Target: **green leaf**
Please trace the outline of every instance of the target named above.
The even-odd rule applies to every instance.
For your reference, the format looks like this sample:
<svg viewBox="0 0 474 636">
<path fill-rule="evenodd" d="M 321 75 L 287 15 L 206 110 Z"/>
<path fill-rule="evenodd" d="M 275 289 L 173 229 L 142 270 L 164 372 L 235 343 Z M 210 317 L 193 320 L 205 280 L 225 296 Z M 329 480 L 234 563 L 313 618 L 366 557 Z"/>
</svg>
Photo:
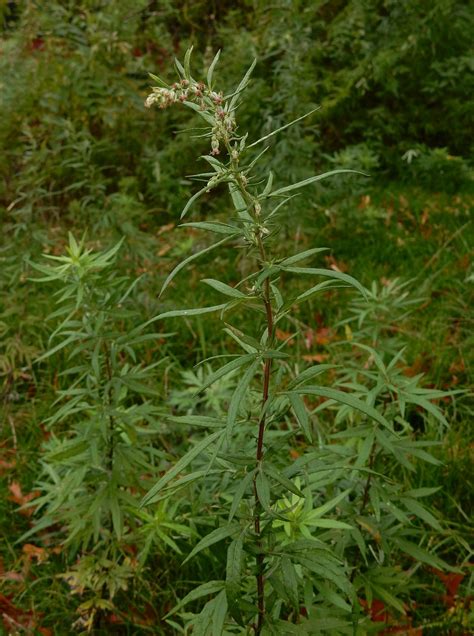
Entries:
<svg viewBox="0 0 474 636">
<path fill-rule="evenodd" d="M 240 482 L 236 490 L 232 499 L 232 503 L 230 508 L 228 521 L 230 522 L 236 514 L 238 507 L 247 490 L 252 482 L 257 469 L 254 469 L 245 475 L 245 476 Z"/>
<path fill-rule="evenodd" d="M 239 232 L 239 228 L 235 226 L 222 223 L 212 222 L 190 222 L 181 224 L 177 227 L 189 227 L 214 232 L 220 234 L 233 235 L 237 235 Z"/>
<path fill-rule="evenodd" d="M 170 87 L 166 82 L 159 77 L 151 73 L 148 73 L 151 78 L 161 87 L 169 89 Z"/>
<path fill-rule="evenodd" d="M 193 102 L 189 101 L 184 101 L 184 105 L 198 113 L 200 117 L 204 119 L 210 126 L 214 126 L 215 122 L 214 118 L 206 111 L 201 109 L 201 106 Z M 189 201 L 185 209 L 181 214 L 182 219 L 186 213 L 187 209 L 189 209 L 189 204 L 191 204 L 191 201 Z M 210 186 L 207 186 L 197 194 L 199 195 L 208 190 Z M 195 200 L 195 197 L 192 198 Z"/>
<path fill-rule="evenodd" d="M 256 359 L 256 353 L 252 353 L 240 356 L 237 358 L 232 360 L 211 374 L 199 388 L 194 394 L 195 395 L 199 394 L 215 382 L 226 375 L 239 368 Z"/>
<path fill-rule="evenodd" d="M 288 393 L 288 396 L 291 406 L 299 425 L 301 428 L 305 436 L 310 443 L 312 442 L 312 436 L 309 417 L 303 400 L 301 396 L 296 393 Z"/>
<path fill-rule="evenodd" d="M 247 86 L 249 82 L 251 75 L 256 64 L 256 59 L 254 59 L 251 65 L 245 74 L 234 93 L 225 97 L 226 100 L 232 97 L 228 108 L 232 111 L 236 106 L 239 95 Z"/>
<path fill-rule="evenodd" d="M 446 419 L 440 410 L 433 404 L 426 399 L 408 392 L 404 390 L 403 394 L 407 402 L 416 404 L 431 414 L 437 420 L 447 428 L 449 428 L 449 425 Z"/>
<path fill-rule="evenodd" d="M 208 596 L 217 592 L 221 591 L 225 586 L 225 582 L 220 580 L 213 580 L 200 585 L 184 597 L 171 611 L 166 614 L 165 619 L 175 613 L 187 604 L 205 596 Z"/>
<path fill-rule="evenodd" d="M 148 326 L 150 324 L 154 322 L 168 318 L 175 317 L 184 317 L 202 315 L 202 314 L 211 313 L 225 309 L 226 305 L 225 303 L 223 304 L 202 308 L 174 310 L 166 312 L 155 317 L 149 320 L 144 326 Z"/>
<path fill-rule="evenodd" d="M 191 77 L 190 67 L 190 63 L 191 55 L 193 50 L 193 46 L 189 47 L 191 48 L 188 48 L 185 54 L 184 61 L 184 67 L 185 77 L 188 79 L 192 78 Z"/>
<path fill-rule="evenodd" d="M 59 462 L 76 457 L 81 454 L 88 450 L 90 446 L 90 442 L 87 440 L 84 440 L 70 444 L 63 445 L 63 448 L 57 451 L 50 452 L 45 455 L 46 461 L 54 463 L 55 462 Z"/>
<path fill-rule="evenodd" d="M 304 498 L 304 495 L 298 487 L 289 479 L 284 475 L 278 469 L 267 462 L 264 462 L 264 470 L 267 475 L 276 481 L 281 485 L 287 490 L 295 494 L 300 497 Z"/>
<path fill-rule="evenodd" d="M 431 526 L 436 530 L 441 532 L 442 528 L 440 524 L 436 518 L 423 506 L 420 503 L 413 499 L 405 497 L 402 497 L 401 500 L 407 510 L 421 519 L 427 523 Z"/>
<path fill-rule="evenodd" d="M 403 615 L 406 615 L 406 610 L 404 605 L 402 601 L 398 599 L 385 588 L 371 583 L 371 586 L 376 597 L 394 608 Z"/>
<path fill-rule="evenodd" d="M 346 287 L 346 285 L 341 285 L 337 284 L 333 279 L 328 281 L 324 281 L 315 285 L 304 292 L 300 294 L 294 299 L 288 302 L 284 309 L 285 310 L 296 304 L 299 304 L 307 300 L 314 295 L 322 291 L 326 291 L 331 288 L 337 288 Z"/>
<path fill-rule="evenodd" d="M 285 589 L 294 608 L 299 609 L 299 603 L 298 580 L 297 574 L 294 565 L 287 556 L 282 557 L 280 566 L 285 584 Z"/>
<path fill-rule="evenodd" d="M 229 189 L 233 203 L 235 209 L 239 217 L 244 220 L 253 222 L 252 218 L 248 212 L 246 203 L 236 183 L 230 181 L 229 185 Z"/>
<path fill-rule="evenodd" d="M 226 576 L 226 589 L 229 595 L 235 600 L 237 599 L 240 590 L 243 544 L 243 540 L 242 536 L 240 536 L 233 540 L 228 549 L 227 553 Z"/>
<path fill-rule="evenodd" d="M 326 585 L 318 582 L 317 588 L 322 597 L 340 609 L 346 612 L 351 612 L 352 608 L 341 596 L 332 590 Z"/>
<path fill-rule="evenodd" d="M 318 365 L 314 365 L 306 369 L 302 372 L 288 384 L 288 389 L 293 389 L 298 387 L 302 384 L 310 380 L 324 372 L 332 369 L 337 368 L 337 365 L 327 364 L 320 364 Z"/>
<path fill-rule="evenodd" d="M 193 254 L 182 261 L 177 265 L 167 277 L 163 284 L 159 295 L 161 296 L 170 283 L 180 270 L 182 269 L 191 262 L 195 260 L 204 254 L 209 252 L 222 245 L 236 235 L 226 236 L 226 237 L 214 244 L 203 249 L 198 252 Z"/>
<path fill-rule="evenodd" d="M 296 123 L 309 116 L 321 108 L 322 107 L 318 106 L 310 111 L 273 131 L 261 138 L 247 146 L 247 148 L 251 148 L 268 139 Z"/>
<path fill-rule="evenodd" d="M 330 529 L 335 529 L 354 530 L 353 526 L 350 525 L 344 522 L 338 521 L 333 519 L 324 518 L 320 519 L 316 519 L 309 521 L 304 521 L 305 525 L 308 525 L 314 527 L 318 527 Z"/>
<path fill-rule="evenodd" d="M 204 549 L 219 542 L 236 533 L 241 527 L 235 523 L 230 525 L 221 527 L 214 530 L 199 541 L 183 562 L 184 564 Z"/>
<path fill-rule="evenodd" d="M 79 335 L 73 334 L 57 345 L 40 356 L 36 359 L 36 363 L 44 360 L 58 352 L 77 340 Z"/>
<path fill-rule="evenodd" d="M 221 636 L 224 632 L 224 627 L 228 604 L 227 601 L 226 591 L 222 590 L 218 595 L 215 600 L 214 604 L 214 608 L 212 620 L 212 636 Z"/>
<path fill-rule="evenodd" d="M 389 423 L 374 407 L 370 406 L 357 398 L 348 393 L 334 389 L 316 386 L 312 386 L 295 390 L 299 393 L 310 395 L 315 395 L 333 400 L 340 403 L 345 404 L 363 413 L 369 417 L 375 420 L 390 430 L 391 430 Z"/>
<path fill-rule="evenodd" d="M 257 475 L 256 480 L 256 486 L 257 496 L 258 500 L 264 509 L 268 511 L 270 508 L 270 485 L 268 480 L 266 476 L 262 470 L 260 470 Z"/>
<path fill-rule="evenodd" d="M 351 491 L 353 489 L 349 488 L 338 495 L 329 501 L 322 505 L 314 509 L 307 515 L 306 519 L 314 520 L 322 516 L 337 506 L 340 502 L 344 500 Z M 310 522 L 305 520 L 305 524 Z"/>
<path fill-rule="evenodd" d="M 404 539 L 397 537 L 398 538 L 393 537 L 393 539 L 398 545 L 401 550 L 417 561 L 420 561 L 438 569 L 451 571 L 452 569 L 447 563 L 434 554 L 428 552 L 417 545 Z"/>
<path fill-rule="evenodd" d="M 199 455 L 214 442 L 218 440 L 223 434 L 223 430 L 219 430 L 207 436 L 192 448 L 157 482 L 143 498 L 140 504 L 140 508 L 155 501 L 155 497 L 163 487 L 167 484 L 185 468 Z"/>
<path fill-rule="evenodd" d="M 306 268 L 281 266 L 284 271 L 300 274 L 323 276 L 329 278 L 339 280 L 355 288 L 367 299 L 367 291 L 356 279 L 351 276 L 344 273 L 333 270 L 322 268 Z"/>
<path fill-rule="evenodd" d="M 246 294 L 237 289 L 230 286 L 220 281 L 213 279 L 204 279 L 200 281 L 210 286 L 224 295 L 229 296 L 235 298 L 247 298 Z"/>
<path fill-rule="evenodd" d="M 329 250 L 329 248 L 324 247 L 322 248 L 315 248 L 309 249 L 284 259 L 280 263 L 281 266 L 290 266 L 295 264 L 318 253 Z"/>
<path fill-rule="evenodd" d="M 219 49 L 209 67 L 207 74 L 207 83 L 209 87 L 212 87 L 212 82 L 214 70 L 219 59 L 220 55 L 220 51 Z"/>
<path fill-rule="evenodd" d="M 359 171 L 344 169 L 339 169 L 331 171 L 311 177 L 291 185 L 281 188 L 270 193 L 269 197 L 279 196 L 288 192 L 305 187 L 311 184 L 322 180 L 337 174 L 348 173 L 352 173 L 359 174 L 365 176 L 370 176 L 366 174 Z"/>
<path fill-rule="evenodd" d="M 232 432 L 240 407 L 243 402 L 248 389 L 251 382 L 260 365 L 260 360 L 256 360 L 247 370 L 239 382 L 232 396 L 229 406 L 227 419 L 226 432 L 227 439 L 230 440 Z"/>
<path fill-rule="evenodd" d="M 223 421 L 218 419 L 218 418 L 206 416 L 196 416 L 192 415 L 178 416 L 172 416 L 166 415 L 166 420 L 170 422 L 178 424 L 182 424 L 186 426 L 192 426 L 208 428 L 222 428 L 225 424 Z"/>
</svg>

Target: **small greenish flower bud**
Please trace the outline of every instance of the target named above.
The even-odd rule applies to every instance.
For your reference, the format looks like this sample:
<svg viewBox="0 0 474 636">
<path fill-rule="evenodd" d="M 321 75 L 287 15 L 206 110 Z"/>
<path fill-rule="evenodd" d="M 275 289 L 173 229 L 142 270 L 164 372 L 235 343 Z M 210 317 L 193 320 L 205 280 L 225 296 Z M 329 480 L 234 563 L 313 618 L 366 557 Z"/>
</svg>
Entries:
<svg viewBox="0 0 474 636">
<path fill-rule="evenodd" d="M 212 155 L 216 155 L 220 153 L 219 145 L 219 141 L 217 137 L 213 136 L 211 142 L 211 146 L 212 150 L 211 153 Z"/>
</svg>

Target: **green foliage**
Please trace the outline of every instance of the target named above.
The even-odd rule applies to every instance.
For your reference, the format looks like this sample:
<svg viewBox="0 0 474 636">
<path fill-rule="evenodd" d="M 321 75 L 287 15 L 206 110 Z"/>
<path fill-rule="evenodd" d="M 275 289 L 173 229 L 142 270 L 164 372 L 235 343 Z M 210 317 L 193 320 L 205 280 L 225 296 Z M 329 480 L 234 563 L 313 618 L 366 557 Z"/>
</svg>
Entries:
<svg viewBox="0 0 474 636">
<path fill-rule="evenodd" d="M 342 364 L 331 384 L 311 382 L 331 365 L 314 366 L 299 372 L 286 347 L 276 342 L 275 326 L 289 319 L 295 306 L 329 287 L 320 284 L 286 302 L 282 274 L 323 277 L 330 286 L 352 286 L 367 298 L 367 291 L 354 278 L 334 269 L 294 266 L 321 253 L 320 247 L 278 260 L 270 255 L 278 236 L 278 214 L 282 206 L 272 202 L 275 197 L 288 204 L 288 193 L 346 170 L 336 170 L 280 188 L 274 187 L 272 174 L 258 173 L 258 156 L 248 151 L 269 138 L 269 134 L 251 144 L 237 127 L 237 109 L 248 84 L 253 64 L 236 89 L 226 97 L 208 84 L 195 80 L 190 69 L 191 48 L 182 63 L 176 62 L 179 82 L 171 85 L 154 76 L 157 83 L 145 104 L 165 108 L 180 102 L 199 113 L 209 127 L 204 136 L 210 139 L 211 154 L 202 157 L 213 170 L 196 176 L 208 182 L 184 207 L 181 217 L 190 212 L 197 196 L 221 183 L 227 183 L 234 208 L 230 238 L 255 268 L 234 286 L 215 279 L 203 280 L 226 298 L 222 305 L 166 312 L 156 320 L 220 310 L 226 325 L 224 330 L 243 350 L 211 376 L 202 388 L 234 371 L 239 377 L 225 415 L 218 409 L 211 433 L 194 445 L 151 489 L 143 500 L 144 506 L 178 492 L 182 482 L 181 472 L 195 463 L 205 451 L 206 472 L 197 467 L 186 476 L 220 498 L 219 525 L 199 541 L 187 559 L 218 543 L 227 542 L 225 580 L 212 583 L 212 592 L 220 592 L 186 623 L 197 633 L 223 633 L 225 629 L 254 629 L 256 634 L 280 630 L 325 628 L 319 610 L 327 612 L 331 629 L 351 630 L 354 623 L 364 629 L 367 619 L 355 616 L 362 594 L 370 606 L 374 597 L 384 601 L 396 611 L 404 614 L 403 593 L 414 574 L 410 568 L 400 569 L 398 561 L 413 558 L 434 568 L 450 567 L 433 552 L 422 547 L 431 531 L 443 532 L 440 521 L 418 500 L 436 490 L 410 487 L 410 472 L 416 472 L 412 457 L 437 465 L 438 461 L 426 450 L 437 442 L 417 440 L 406 414 L 411 407 L 419 408 L 441 426 L 448 426 L 442 411 L 432 402 L 450 393 L 421 388 L 420 377 L 407 378 L 397 369 L 401 351 L 386 365 L 381 354 L 366 344 L 352 343 L 371 355 L 363 369 Z M 254 329 L 245 333 L 228 322 L 236 309 L 242 307 L 255 314 Z M 403 285 L 385 295 L 401 311 L 411 304 L 402 293 Z M 289 445 L 308 439 L 298 459 L 289 465 L 284 459 Z M 383 308 L 375 287 L 369 295 L 374 309 Z M 327 407 L 335 414 L 324 426 L 318 416 Z M 221 234 L 221 225 L 201 224 L 203 230 Z M 370 313 L 370 307 L 359 311 L 359 328 Z M 164 286 L 186 264 L 184 260 L 167 279 Z M 305 603 L 308 619 L 301 618 L 299 605 Z M 197 590 L 174 609 L 198 597 Z M 312 442 L 317 417 L 317 444 Z M 311 405 L 312 396 L 324 399 Z"/>
<path fill-rule="evenodd" d="M 437 0 L 431 3 L 359 0 L 344 2 L 154 2 L 22 2 L 0 2 L 0 222 L 0 320 L 1 480 L 0 631 L 117 634 L 223 633 L 328 634 L 422 629 L 428 635 L 466 632 L 469 626 L 472 486 L 469 389 L 472 379 L 472 177 L 467 131 L 472 127 L 470 34 L 472 18 L 461 0 Z M 159 116 L 143 109 L 149 70 L 171 78 L 174 56 L 187 57 L 178 69 L 189 85 L 169 86 L 153 75 L 163 107 L 184 96 L 186 108 L 163 108 Z M 44 281 L 32 284 L 31 262 L 38 266 Z M 198 154 L 204 154 L 202 173 L 191 179 Z M 192 76 L 186 51 L 191 42 L 195 47 Z M 258 61 L 239 88 L 242 71 Z M 262 457 L 256 459 L 262 427 Z M 184 207 L 180 229 L 172 231 Z"/>
</svg>

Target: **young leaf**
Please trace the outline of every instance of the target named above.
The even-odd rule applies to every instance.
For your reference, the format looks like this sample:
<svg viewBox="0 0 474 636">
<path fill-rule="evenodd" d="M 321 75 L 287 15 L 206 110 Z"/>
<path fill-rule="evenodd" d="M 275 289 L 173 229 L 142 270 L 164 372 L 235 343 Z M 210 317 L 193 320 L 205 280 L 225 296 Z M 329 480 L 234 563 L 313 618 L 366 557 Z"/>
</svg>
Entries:
<svg viewBox="0 0 474 636">
<path fill-rule="evenodd" d="M 209 87 L 212 87 L 212 82 L 214 70 L 219 59 L 221 51 L 219 49 L 209 67 L 207 74 L 207 83 Z"/>
<path fill-rule="evenodd" d="M 183 562 L 184 564 L 204 549 L 213 545 L 236 533 L 241 527 L 235 523 L 230 525 L 221 527 L 214 530 L 199 541 Z"/>
<path fill-rule="evenodd" d="M 260 360 L 256 360 L 247 370 L 239 382 L 232 396 L 229 406 L 227 419 L 226 434 L 228 441 L 231 438 L 232 430 L 236 420 L 240 406 L 241 406 L 247 391 L 252 380 L 260 365 Z"/>
<path fill-rule="evenodd" d="M 388 422 L 376 409 L 348 393 L 334 389 L 316 386 L 312 386 L 296 390 L 298 393 L 310 395 L 316 395 L 330 399 L 340 403 L 345 404 L 365 414 L 378 422 L 390 430 L 391 430 L 390 424 Z"/>
<path fill-rule="evenodd" d="M 258 500 L 262 506 L 266 510 L 270 510 L 270 485 L 268 480 L 266 476 L 262 470 L 260 470 L 257 475 L 256 480 L 256 488 Z"/>
<path fill-rule="evenodd" d="M 213 580 L 200 585 L 184 597 L 164 618 L 167 618 L 189 603 L 205 596 L 208 596 L 222 590 L 225 584 L 224 581 L 217 580 Z"/>
<path fill-rule="evenodd" d="M 271 197 L 279 196 L 288 192 L 305 187 L 311 184 L 322 180 L 337 174 L 347 173 L 351 173 L 360 174 L 364 176 L 370 176 L 366 174 L 359 171 L 346 169 L 339 169 L 331 171 L 311 177 L 291 185 L 280 188 L 270 193 L 268 196 Z"/>
<path fill-rule="evenodd" d="M 143 498 L 140 504 L 140 508 L 155 501 L 155 497 L 166 484 L 167 484 L 185 468 L 201 453 L 213 443 L 222 437 L 223 431 L 219 430 L 209 435 L 202 440 L 182 457 L 150 490 Z"/>
<path fill-rule="evenodd" d="M 233 225 L 230 225 L 218 222 L 190 222 L 188 223 L 184 223 L 179 225 L 179 227 L 188 227 L 205 230 L 213 232 L 220 234 L 233 235 L 237 235 L 239 231 L 239 228 Z"/>
<path fill-rule="evenodd" d="M 247 146 L 248 149 L 251 148 L 268 139 L 296 123 L 309 116 L 321 108 L 322 107 L 318 106 L 310 111 L 273 131 L 261 138 Z"/>
<path fill-rule="evenodd" d="M 201 308 L 189 309 L 174 310 L 166 312 L 155 317 L 146 322 L 143 326 L 143 328 L 154 322 L 168 318 L 175 317 L 184 317 L 202 315 L 202 314 L 211 313 L 224 309 L 227 305 L 225 303 L 218 305 Z"/>
<path fill-rule="evenodd" d="M 289 266 L 280 266 L 285 271 L 301 274 L 306 274 L 311 275 L 322 276 L 333 279 L 339 280 L 355 288 L 367 299 L 367 290 L 353 277 L 344 273 L 328 269 L 320 268 L 304 268 Z"/>
<path fill-rule="evenodd" d="M 207 284 L 221 293 L 227 296 L 235 298 L 248 298 L 245 294 L 239 290 L 228 285 L 220 281 L 213 279 L 204 279 L 200 282 Z"/>
<path fill-rule="evenodd" d="M 314 248 L 307 250 L 286 258 L 281 261 L 280 264 L 282 266 L 290 266 L 295 264 L 307 258 L 323 251 L 327 251 L 329 249 L 324 247 L 322 248 Z"/>
<path fill-rule="evenodd" d="M 351 491 L 351 487 L 338 495 L 329 501 L 322 505 L 312 510 L 307 517 L 308 519 L 313 520 L 321 517 L 328 512 L 338 505 L 340 502 L 344 500 Z"/>
<path fill-rule="evenodd" d="M 256 59 L 254 59 L 251 65 L 245 74 L 234 93 L 225 97 L 226 100 L 232 97 L 228 108 L 232 111 L 235 107 L 237 103 L 237 100 L 240 94 L 247 86 L 249 82 L 251 75 L 256 64 Z"/>
<path fill-rule="evenodd" d="M 236 514 L 238 507 L 247 490 L 251 484 L 253 480 L 255 473 L 257 469 L 253 469 L 253 470 L 246 474 L 239 484 L 235 493 L 233 497 L 228 520 L 230 522 Z"/>
<path fill-rule="evenodd" d="M 304 402 L 300 395 L 296 393 L 288 393 L 288 397 L 292 408 L 299 425 L 301 428 L 305 436 L 310 443 L 312 442 L 312 436 L 309 418 Z"/>
<path fill-rule="evenodd" d="M 162 287 L 159 295 L 161 296 L 170 283 L 179 271 L 191 262 L 195 260 L 204 254 L 209 252 L 218 247 L 222 245 L 235 236 L 236 235 L 229 235 L 219 241 L 208 247 L 203 249 L 198 252 L 193 254 L 182 261 L 177 265 L 167 277 Z"/>
<path fill-rule="evenodd" d="M 205 381 L 199 388 L 194 395 L 199 394 L 215 382 L 222 377 L 235 370 L 245 365 L 250 362 L 256 358 L 256 354 L 252 353 L 246 355 L 240 356 L 232 360 L 216 371 L 209 376 Z"/>
</svg>

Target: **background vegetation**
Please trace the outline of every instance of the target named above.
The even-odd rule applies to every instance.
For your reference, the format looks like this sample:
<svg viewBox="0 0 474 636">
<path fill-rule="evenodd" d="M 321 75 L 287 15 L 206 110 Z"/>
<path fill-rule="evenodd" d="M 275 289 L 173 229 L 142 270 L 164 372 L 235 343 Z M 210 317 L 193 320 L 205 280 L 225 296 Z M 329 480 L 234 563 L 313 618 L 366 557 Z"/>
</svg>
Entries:
<svg viewBox="0 0 474 636">
<path fill-rule="evenodd" d="M 343 354 L 341 342 L 355 338 L 390 357 L 404 347 L 397 369 L 406 379 L 422 375 L 425 388 L 465 391 L 437 401 L 450 426 L 438 427 L 416 407 L 408 415 L 416 439 L 440 442 L 433 452 L 439 463 L 415 463 L 415 485 L 444 487 L 429 497 L 430 510 L 440 521 L 420 539 L 457 570 L 442 574 L 434 564 L 418 564 L 401 609 L 379 594 L 369 614 L 376 628 L 415 634 L 468 634 L 473 582 L 470 513 L 472 509 L 472 404 L 466 391 L 472 386 L 473 317 L 472 202 L 473 57 L 471 48 L 474 17 L 468 2 L 457 0 L 234 1 L 228 2 L 145 0 L 0 2 L 0 215 L 2 226 L 0 285 L 1 478 L 5 494 L 1 501 L 0 603 L 4 633 L 65 634 L 93 626 L 94 633 L 176 633 L 163 617 L 192 587 L 217 575 L 225 557 L 216 550 L 182 566 L 184 557 L 212 525 L 217 504 L 203 490 L 189 488 L 176 506 L 164 503 L 137 513 L 137 502 L 168 466 L 185 452 L 191 431 L 182 424 L 174 426 L 162 413 L 178 416 L 225 412 L 237 379 L 230 376 L 193 398 L 213 367 L 192 365 L 224 351 L 219 322 L 210 316 L 169 322 L 145 339 L 132 331 L 162 311 L 208 304 L 212 291 L 197 282 L 203 270 L 231 284 L 246 275 L 244 260 L 226 248 L 212 252 L 174 280 L 166 296 L 157 297 L 166 276 L 178 261 L 208 245 L 194 227 L 172 232 L 195 184 L 185 176 L 196 172 L 196 156 L 208 153 L 208 141 L 183 134 L 184 129 L 202 125 L 180 109 L 150 112 L 142 106 L 150 85 L 149 71 L 174 81 L 173 60 L 194 44 L 194 69 L 203 76 L 218 49 L 223 50 L 216 74 L 223 89 L 231 91 L 255 57 L 258 61 L 240 115 L 240 127 L 255 139 L 319 106 L 319 110 L 272 140 L 261 162 L 285 185 L 336 167 L 370 172 L 369 181 L 344 175 L 305 191 L 287 206 L 281 255 L 327 244 L 326 267 L 356 276 L 371 292 L 369 306 L 343 290 L 313 301 L 276 335 L 282 342 L 289 338 L 300 363 L 368 361 L 355 347 Z M 35 506 L 46 491 L 55 460 L 61 484 L 78 471 L 63 445 L 98 421 L 106 432 L 111 414 L 126 410 L 123 421 L 145 427 L 146 449 L 122 441 L 129 468 L 117 477 L 117 492 L 132 489 L 118 509 L 99 510 L 100 540 L 88 530 L 68 540 L 81 508 L 65 507 L 63 493 L 53 491 L 66 516 L 55 517 L 57 508 L 50 498 L 34 516 Z M 93 330 L 114 348 L 98 352 L 82 331 L 75 348 L 57 348 L 50 339 L 62 316 L 45 319 L 63 306 L 86 317 L 95 306 Z M 50 271 L 39 274 L 30 264 L 47 262 L 40 255 L 64 256 L 67 245 L 84 272 L 105 270 L 88 290 Z M 193 220 L 227 219 L 231 212 L 224 188 L 217 188 L 196 201 Z M 69 231 L 95 254 L 123 241 L 111 269 L 80 258 Z M 120 540 L 106 557 L 93 547 L 115 532 Z M 109 393 L 110 377 L 127 377 L 128 394 Z M 72 409 L 78 390 L 91 397 L 83 412 Z M 34 519 L 47 512 L 50 522 L 28 535 Z M 110 448 L 98 441 L 97 452 L 110 457 Z M 96 473 L 84 475 L 85 483 L 97 483 Z M 334 413 L 320 416 L 330 428 Z M 58 306 L 54 291 L 67 295 Z M 243 312 L 242 329 L 252 324 Z M 304 447 L 291 450 L 296 460 Z M 31 282 L 42 276 L 56 281 Z"/>
</svg>

